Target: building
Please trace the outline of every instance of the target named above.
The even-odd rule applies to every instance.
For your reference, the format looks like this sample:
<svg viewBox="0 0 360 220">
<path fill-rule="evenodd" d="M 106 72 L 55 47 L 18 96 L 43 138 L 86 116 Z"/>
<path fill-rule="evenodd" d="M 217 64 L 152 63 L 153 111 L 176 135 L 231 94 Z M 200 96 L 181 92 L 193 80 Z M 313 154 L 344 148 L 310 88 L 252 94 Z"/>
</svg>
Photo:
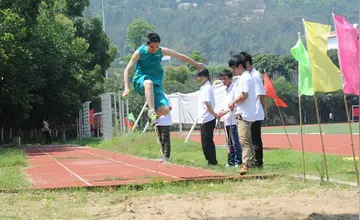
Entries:
<svg viewBox="0 0 360 220">
<path fill-rule="evenodd" d="M 330 32 L 328 39 L 328 50 L 335 49 L 339 48 L 338 47 L 336 32 L 335 31 L 331 31 L 333 32 Z M 354 27 L 357 28 L 358 33 L 360 31 L 360 27 L 359 29 L 358 24 L 353 24 Z"/>
</svg>

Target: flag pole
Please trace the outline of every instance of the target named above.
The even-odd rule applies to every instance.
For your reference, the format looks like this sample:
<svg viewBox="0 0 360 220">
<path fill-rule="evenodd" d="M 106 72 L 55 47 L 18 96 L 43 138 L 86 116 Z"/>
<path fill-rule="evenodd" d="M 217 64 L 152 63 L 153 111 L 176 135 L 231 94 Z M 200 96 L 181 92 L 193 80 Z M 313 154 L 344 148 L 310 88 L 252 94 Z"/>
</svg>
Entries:
<svg viewBox="0 0 360 220">
<path fill-rule="evenodd" d="M 283 127 L 285 131 L 285 133 L 286 135 L 291 149 L 293 149 L 292 144 L 291 146 L 291 142 L 288 135 L 285 125 L 282 114 L 281 115 L 280 107 L 276 105 L 275 100 L 274 102 L 277 107 L 280 117 L 280 118 L 282 122 Z"/>
<path fill-rule="evenodd" d="M 357 177 L 357 183 L 359 187 L 359 174 L 358 170 L 357 165 L 355 154 L 354 144 L 353 137 L 352 125 L 351 124 L 349 112 L 346 95 L 343 91 L 343 96 L 346 113 L 348 123 L 349 127 L 350 140 L 354 164 L 355 170 Z M 335 23 L 334 13 L 335 9 L 335 8 L 333 8 L 332 13 L 333 19 Z M 340 62 L 341 60 L 341 58 L 338 52 L 338 58 Z M 340 70 L 341 68 L 341 62 L 338 63 L 340 63 Z M 335 32 L 336 30 L 336 24 L 335 26 Z"/>
<path fill-rule="evenodd" d="M 350 136 L 351 144 L 352 151 L 354 164 L 355 170 L 357 177 L 357 183 L 359 187 L 359 174 L 358 170 L 357 165 L 355 154 L 354 144 L 353 139 L 353 134 L 352 127 L 350 119 L 348 105 L 347 106 L 347 101 L 345 93 L 344 94 L 344 101 L 345 107 L 347 118 L 348 123 L 349 127 Z"/>
<path fill-rule="evenodd" d="M 327 164 L 325 150 L 324 145 L 323 136 L 321 127 L 319 113 L 318 106 L 317 102 L 318 103 L 316 95 L 316 93 L 314 93 L 314 97 L 316 110 L 317 116 L 318 125 L 320 133 L 322 148 L 323 153 L 324 165 L 327 179 L 329 182 L 329 178 Z"/>
<path fill-rule="evenodd" d="M 305 168 L 305 161 L 304 148 L 303 133 L 302 118 L 302 114 L 301 99 L 301 95 L 300 92 L 298 97 L 299 101 L 299 109 L 300 125 L 301 142 L 302 152 L 302 158 L 303 174 L 304 180 L 306 179 Z"/>
<path fill-rule="evenodd" d="M 305 165 L 304 145 L 303 134 L 302 117 L 302 109 L 301 100 L 301 96 L 300 87 L 299 90 L 298 96 L 299 102 L 299 109 L 300 127 L 301 142 L 302 154 L 302 159 L 303 173 L 304 181 L 306 180 Z M 298 73 L 299 81 L 299 87 L 300 85 L 300 63 L 298 63 L 298 69 L 299 75 Z M 298 32 L 298 37 L 299 41 L 301 39 L 300 32 Z"/>
</svg>

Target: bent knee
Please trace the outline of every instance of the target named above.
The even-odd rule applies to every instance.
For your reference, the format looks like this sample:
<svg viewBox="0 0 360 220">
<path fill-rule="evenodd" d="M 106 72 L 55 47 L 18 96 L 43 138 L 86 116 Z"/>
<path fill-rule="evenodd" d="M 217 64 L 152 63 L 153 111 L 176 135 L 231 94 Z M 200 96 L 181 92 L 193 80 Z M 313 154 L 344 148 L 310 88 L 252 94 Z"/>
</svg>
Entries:
<svg viewBox="0 0 360 220">
<path fill-rule="evenodd" d="M 158 108 L 158 111 L 160 115 L 165 115 L 169 114 L 170 110 L 171 109 L 167 106 L 162 106 Z"/>
<path fill-rule="evenodd" d="M 143 82 L 143 86 L 146 87 L 153 87 L 153 82 L 150 80 L 146 80 Z"/>
</svg>

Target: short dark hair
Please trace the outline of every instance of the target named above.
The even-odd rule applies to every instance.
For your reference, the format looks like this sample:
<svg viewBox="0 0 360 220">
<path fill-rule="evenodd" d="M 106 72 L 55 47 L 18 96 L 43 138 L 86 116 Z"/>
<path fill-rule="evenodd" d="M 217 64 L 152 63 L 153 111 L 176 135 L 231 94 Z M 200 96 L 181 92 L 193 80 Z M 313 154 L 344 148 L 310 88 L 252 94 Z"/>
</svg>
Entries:
<svg viewBox="0 0 360 220">
<path fill-rule="evenodd" d="M 250 65 L 252 65 L 252 58 L 250 54 L 244 51 L 239 54 L 243 54 L 248 62 L 249 62 Z"/>
<path fill-rule="evenodd" d="M 236 54 L 232 56 L 228 63 L 231 68 L 235 66 L 236 67 L 237 67 L 241 64 L 246 70 L 247 67 L 246 62 L 247 62 L 246 58 L 243 54 L 239 53 L 240 54 Z"/>
<path fill-rule="evenodd" d="M 160 43 L 161 41 L 161 40 L 160 36 L 156 33 L 150 33 L 147 35 L 147 39 L 146 42 L 148 46 L 150 43 Z"/>
<path fill-rule="evenodd" d="M 196 76 L 198 77 L 202 77 L 203 76 L 208 78 L 208 80 L 210 76 L 208 75 L 210 75 L 208 69 L 204 68 L 206 69 L 203 69 L 197 72 Z"/>
<path fill-rule="evenodd" d="M 231 79 L 233 77 L 233 73 L 230 71 L 226 69 L 222 71 L 220 75 L 221 76 L 226 76 Z"/>
</svg>

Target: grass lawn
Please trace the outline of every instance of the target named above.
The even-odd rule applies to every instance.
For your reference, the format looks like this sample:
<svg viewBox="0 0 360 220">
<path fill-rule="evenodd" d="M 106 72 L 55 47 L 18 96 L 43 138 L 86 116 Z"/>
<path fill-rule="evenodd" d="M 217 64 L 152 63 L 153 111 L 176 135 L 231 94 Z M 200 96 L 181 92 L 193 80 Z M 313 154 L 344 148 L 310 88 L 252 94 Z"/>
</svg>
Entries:
<svg viewBox="0 0 360 220">
<path fill-rule="evenodd" d="M 197 208 L 190 202 L 193 200 L 197 202 L 206 209 L 207 203 L 214 199 L 218 199 L 215 206 L 222 207 L 223 202 L 250 201 L 255 202 L 259 200 L 267 199 L 276 202 L 281 202 L 281 196 L 291 197 L 291 195 L 302 195 L 305 202 L 306 196 L 313 197 L 331 192 L 336 192 L 335 196 L 351 192 L 355 190 L 349 187 L 326 183 L 320 185 L 318 182 L 311 181 L 305 182 L 296 180 L 286 177 L 279 177 L 279 178 L 263 180 L 249 180 L 238 182 L 227 181 L 210 183 L 211 182 L 199 183 L 190 182 L 159 184 L 147 184 L 140 188 L 135 188 L 127 186 L 116 188 L 108 187 L 89 190 L 83 188 L 67 190 L 48 190 L 44 191 L 40 190 L 35 191 L 27 190 L 21 191 L 17 193 L 0 193 L 0 219 L 142 219 L 141 215 L 146 213 L 153 217 L 145 219 L 153 219 L 157 217 L 161 219 L 171 219 L 169 213 L 164 216 L 157 214 L 159 210 L 165 210 L 170 206 L 179 205 L 178 209 L 182 211 L 187 204 L 193 207 L 194 211 L 200 214 L 201 208 Z M 241 206 L 234 205 L 234 207 L 229 207 L 236 213 L 241 213 L 246 214 L 245 210 L 241 210 Z M 178 219 L 211 219 L 209 218 L 191 218 L 184 215 Z M 136 208 L 141 205 L 145 205 L 144 209 Z M 134 217 L 127 217 L 128 213 Z"/>
<path fill-rule="evenodd" d="M 0 148 L 0 189 L 19 189 L 29 187 L 30 183 L 27 178 L 23 173 L 23 169 L 27 164 L 25 157 L 24 149 L 18 148 Z"/>
<path fill-rule="evenodd" d="M 321 124 L 322 132 L 326 134 L 349 134 L 349 127 L 348 123 L 334 123 L 332 124 Z M 285 133 L 284 130 L 285 129 L 281 126 L 276 126 L 278 127 L 263 127 L 262 129 L 262 133 Z M 319 129 L 318 125 L 303 125 L 303 133 L 319 133 Z M 300 135 L 300 126 L 296 125 L 292 126 L 291 124 L 290 126 L 286 126 L 286 129 L 288 133 L 299 133 Z M 353 133 L 359 133 L 359 124 L 357 123 L 352 123 L 352 129 Z"/>
<path fill-rule="evenodd" d="M 0 189 L 21 189 L 14 193 L 0 193 L 0 219 L 152 219 L 156 218 L 165 219 L 174 214 L 180 219 L 208 219 L 208 211 L 212 207 L 219 207 L 219 212 L 209 214 L 209 216 L 223 216 L 221 211 L 224 203 L 231 203 L 235 205 L 226 207 L 226 212 L 232 211 L 234 216 L 249 213 L 251 207 L 245 207 L 248 202 L 252 206 L 258 206 L 268 207 L 268 211 L 263 209 L 252 211 L 260 217 L 264 212 L 276 218 L 290 216 L 310 214 L 316 210 L 322 210 L 319 195 L 328 205 L 337 197 L 347 196 L 344 200 L 353 204 L 357 188 L 337 184 L 315 181 L 303 181 L 291 178 L 290 174 L 301 174 L 301 153 L 289 150 L 277 150 L 265 151 L 266 165 L 263 170 L 254 170 L 250 173 L 277 173 L 284 174 L 279 177 L 262 180 L 251 179 L 233 181 L 229 180 L 209 182 L 180 182 L 173 183 L 155 182 L 141 186 L 101 187 L 89 189 L 81 188 L 50 190 L 32 190 L 23 188 L 31 185 L 21 170 L 27 165 L 23 149 L 17 148 L 0 148 Z M 72 141 L 71 143 L 91 146 L 97 148 L 149 158 L 158 158 L 161 154 L 153 133 L 144 135 L 126 136 L 109 141 L 90 139 Z M 172 137 L 172 161 L 179 164 L 190 165 L 232 174 L 236 173 L 235 169 L 225 169 L 227 154 L 224 149 L 217 149 L 218 160 L 221 166 L 216 168 L 205 165 L 205 161 L 200 144 L 193 142 L 184 145 L 183 139 Z M 328 163 L 331 178 L 336 179 L 355 181 L 355 174 L 352 170 L 352 163 L 337 156 L 328 156 Z M 322 160 L 321 154 L 306 154 L 307 172 L 314 175 L 323 175 L 321 170 Z M 288 198 L 308 205 L 310 209 L 298 214 L 296 206 L 291 205 L 284 209 L 282 202 Z M 173 210 L 166 210 L 171 206 Z M 293 208 L 292 212 L 286 211 Z M 344 207 L 338 207 L 339 211 Z"/>
</svg>

